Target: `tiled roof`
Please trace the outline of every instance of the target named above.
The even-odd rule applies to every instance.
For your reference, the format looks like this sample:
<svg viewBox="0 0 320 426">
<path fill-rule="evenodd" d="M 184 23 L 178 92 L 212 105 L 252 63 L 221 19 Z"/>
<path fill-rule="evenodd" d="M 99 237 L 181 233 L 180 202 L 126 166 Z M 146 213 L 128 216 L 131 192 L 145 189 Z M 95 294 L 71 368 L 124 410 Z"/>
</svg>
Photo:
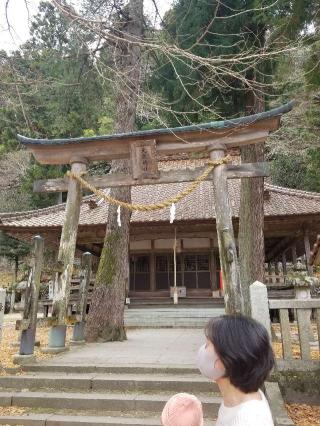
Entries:
<svg viewBox="0 0 320 426">
<path fill-rule="evenodd" d="M 320 214 L 320 194 L 284 188 L 265 183 L 265 191 L 269 192 L 264 202 L 265 216 L 280 216 Z M 176 206 L 176 221 L 208 220 L 215 217 L 214 199 L 212 183 L 208 181 L 201 183 L 199 187 L 192 193 L 179 202 Z M 11 227 L 58 227 L 62 225 L 65 212 L 65 203 L 53 207 L 25 212 L 0 214 L 0 229 Z M 147 186 L 132 187 L 132 203 L 147 204 L 163 200 L 177 194 L 189 184 L 185 183 L 176 183 Z M 94 196 L 83 197 L 80 216 L 80 225 L 96 225 L 105 224 L 107 219 L 108 207 L 106 203 L 97 203 Z M 169 220 L 169 209 L 150 212 L 134 212 L 131 219 L 132 223 L 143 222 L 160 222 Z M 240 202 L 240 180 L 228 180 L 229 192 L 233 216 L 238 217 Z M 200 160 L 195 162 L 199 165 Z"/>
</svg>

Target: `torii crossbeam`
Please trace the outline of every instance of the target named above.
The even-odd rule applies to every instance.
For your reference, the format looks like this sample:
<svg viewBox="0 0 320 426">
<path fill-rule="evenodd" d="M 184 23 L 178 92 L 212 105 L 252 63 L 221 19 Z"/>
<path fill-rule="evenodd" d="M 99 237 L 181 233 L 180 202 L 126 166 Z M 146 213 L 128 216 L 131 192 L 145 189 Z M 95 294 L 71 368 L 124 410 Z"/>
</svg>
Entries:
<svg viewBox="0 0 320 426">
<path fill-rule="evenodd" d="M 19 139 L 41 164 L 61 165 L 70 164 L 72 173 L 77 174 L 85 172 L 88 164 L 94 161 L 109 161 L 119 159 L 131 159 L 132 175 L 116 174 L 86 178 L 87 182 L 97 188 L 194 181 L 204 168 L 159 172 L 156 158 L 177 153 L 208 152 L 212 161 L 224 158 L 228 149 L 264 142 L 270 133 L 279 128 L 281 115 L 291 110 L 294 104 L 289 103 L 278 108 L 265 112 L 232 120 L 219 121 L 183 127 L 159 129 L 103 136 L 60 139 L 33 139 L 18 135 Z M 228 194 L 227 179 L 232 178 L 267 176 L 266 163 L 249 163 L 238 165 L 220 164 L 205 178 L 213 181 L 216 211 L 216 222 L 221 266 L 225 292 L 225 306 L 228 313 L 243 312 L 243 300 L 240 282 L 238 261 Z M 68 191 L 65 217 L 61 237 L 58 258 L 61 268 L 56 277 L 55 283 L 53 309 L 53 334 L 59 332 L 61 346 L 65 346 L 65 321 L 67 314 L 72 270 L 76 245 L 77 231 L 82 193 L 81 186 L 75 178 L 65 178 L 34 182 L 34 190 L 40 192 L 55 192 Z"/>
</svg>

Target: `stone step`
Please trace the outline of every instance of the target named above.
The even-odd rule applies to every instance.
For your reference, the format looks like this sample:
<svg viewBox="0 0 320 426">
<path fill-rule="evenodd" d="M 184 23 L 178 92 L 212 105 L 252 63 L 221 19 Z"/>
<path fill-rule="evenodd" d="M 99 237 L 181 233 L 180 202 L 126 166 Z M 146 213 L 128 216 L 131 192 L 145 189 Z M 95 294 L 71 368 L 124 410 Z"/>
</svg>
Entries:
<svg viewBox="0 0 320 426">
<path fill-rule="evenodd" d="M 217 308 L 202 308 L 204 309 L 196 308 L 188 308 L 184 307 L 176 308 L 166 308 L 160 307 L 162 308 L 158 308 L 146 309 L 147 310 L 133 308 L 125 310 L 125 316 L 133 316 L 131 315 L 141 316 L 162 315 L 168 315 L 178 317 L 201 317 L 213 315 L 218 312 L 225 310 L 221 307 L 221 308 L 215 307 Z"/>
<path fill-rule="evenodd" d="M 150 327 L 155 328 L 163 328 L 167 327 L 182 328 L 203 328 L 210 318 L 224 314 L 224 308 L 205 308 L 201 309 L 195 308 L 163 308 L 135 309 L 131 308 L 125 310 L 124 322 L 127 327 L 144 328 Z"/>
<path fill-rule="evenodd" d="M 13 416 L 4 416 L 0 417 L 0 425 L 10 425 L 14 426 L 18 425 L 25 426 L 96 426 L 112 425 L 122 426 L 157 426 L 162 424 L 157 417 L 127 418 L 129 417 L 99 416 L 77 416 L 69 415 L 37 414 L 29 414 L 31 415 Z"/>
<path fill-rule="evenodd" d="M 139 374 L 172 375 L 176 375 L 180 377 L 187 375 L 199 374 L 199 370 L 195 367 L 190 366 L 170 365 L 171 366 L 148 365 L 147 367 L 143 366 L 121 365 L 90 365 L 84 364 L 80 365 L 64 364 L 60 361 L 59 364 L 50 364 L 48 360 L 45 364 L 29 364 L 22 367 L 25 372 L 47 373 L 48 372 L 71 374 L 79 374 L 77 373 L 86 374 L 90 373 L 103 374 Z"/>
<path fill-rule="evenodd" d="M 151 303 L 147 302 L 142 303 L 137 301 L 133 303 L 131 302 L 127 307 L 129 311 L 134 310 L 144 310 L 161 309 L 165 307 L 167 310 L 171 309 L 176 310 L 174 309 L 185 310 L 190 309 L 190 306 L 196 305 L 197 309 L 221 309 L 225 308 L 223 303 L 201 302 L 196 303 L 198 304 L 192 303 L 188 303 L 175 305 L 173 302 L 167 303 L 161 303 L 156 301 Z"/>
<path fill-rule="evenodd" d="M 200 320 L 208 320 L 214 317 L 213 313 L 207 314 L 209 315 L 203 314 L 198 314 L 193 316 L 188 314 L 180 315 L 171 315 L 165 312 L 161 314 L 155 312 L 151 311 L 149 315 L 143 314 L 131 313 L 133 311 L 128 311 L 130 313 L 125 315 L 125 321 L 134 319 L 146 321 L 146 320 L 151 321 L 149 320 L 156 321 L 167 320 L 180 321 L 182 320 L 186 322 L 190 322 Z M 140 311 L 143 312 L 149 312 L 147 311 Z"/>
<path fill-rule="evenodd" d="M 158 315 L 142 316 L 132 315 L 125 317 L 125 323 L 126 325 L 130 322 L 134 321 L 139 322 L 143 322 L 147 324 L 151 322 L 159 325 L 166 322 L 175 323 L 179 323 L 187 325 L 189 323 L 202 323 L 206 322 L 213 317 L 212 315 L 204 316 L 190 317 L 186 316 L 182 317 L 176 316 L 177 317 L 164 315 L 162 316 Z"/>
<path fill-rule="evenodd" d="M 160 416 L 152 417 L 126 417 L 104 416 L 79 416 L 67 415 L 45 414 L 28 414 L 30 415 L 12 416 L 0 416 L 0 425 L 10 425 L 14 426 L 18 425 L 25 426 L 99 426 L 109 425 L 110 426 L 161 426 Z M 203 426 L 214 426 L 214 421 L 205 421 Z"/>
<path fill-rule="evenodd" d="M 50 372 L 41 373 L 37 373 L 15 376 L 0 376 L 0 388 L 5 390 L 12 389 L 19 389 L 36 390 L 47 389 L 59 391 L 69 389 L 84 392 L 167 392 L 171 392 L 175 393 L 182 392 L 187 392 L 192 393 L 199 392 L 206 393 L 218 392 L 218 388 L 216 384 L 204 379 L 198 374 L 193 374 L 181 376 L 172 374 L 163 375 L 151 374 L 110 374 L 102 373 L 103 374 L 90 373 L 65 374 Z"/>
<path fill-rule="evenodd" d="M 197 322 L 190 322 L 186 324 L 187 323 L 179 322 L 169 322 L 171 321 L 164 322 L 158 323 L 160 322 L 152 322 L 144 323 L 137 321 L 128 322 L 125 324 L 127 329 L 137 329 L 141 328 L 146 329 L 185 329 L 183 328 L 190 329 L 194 329 L 203 330 L 205 326 L 207 321 Z"/>
<path fill-rule="evenodd" d="M 129 414 L 129 413 L 140 412 L 159 414 L 172 394 L 156 394 L 126 393 L 87 393 L 65 392 L 23 392 L 0 392 L 0 406 L 6 406 L 27 407 L 39 409 L 47 408 L 54 409 L 77 410 L 78 412 L 83 411 L 83 415 L 88 410 L 104 410 Z M 217 396 L 208 397 L 202 395 L 199 399 L 201 400 L 205 417 L 216 417 L 221 401 L 221 397 Z"/>
<path fill-rule="evenodd" d="M 223 299 L 207 299 L 203 298 L 191 299 L 179 299 L 178 304 L 174 304 L 172 299 L 143 299 L 134 299 L 130 298 L 130 304 L 127 305 L 129 309 L 159 309 L 163 308 L 170 309 L 207 309 L 215 309 L 224 307 L 224 303 Z"/>
</svg>

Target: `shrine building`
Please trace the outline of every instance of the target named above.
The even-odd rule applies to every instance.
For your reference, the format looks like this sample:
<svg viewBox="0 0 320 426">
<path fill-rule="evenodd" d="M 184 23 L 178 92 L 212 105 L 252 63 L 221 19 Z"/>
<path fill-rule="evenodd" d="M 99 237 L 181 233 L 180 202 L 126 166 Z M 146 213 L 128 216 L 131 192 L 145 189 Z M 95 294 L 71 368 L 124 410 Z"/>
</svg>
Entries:
<svg viewBox="0 0 320 426">
<path fill-rule="evenodd" d="M 212 182 L 206 179 L 192 192 L 177 203 L 174 221 L 170 223 L 170 208 L 148 212 L 134 211 L 131 216 L 130 237 L 130 280 L 128 294 L 131 299 L 147 298 L 168 299 L 174 280 L 174 258 L 173 247 L 176 246 L 176 284 L 186 288 L 187 297 L 198 298 L 218 297 L 221 283 L 218 241 L 216 227 L 216 208 Z M 266 283 L 273 282 L 270 276 L 285 275 L 287 262 L 295 263 L 298 257 L 310 255 L 310 242 L 315 240 L 320 228 L 320 194 L 280 187 L 270 184 L 266 179 L 264 186 L 264 226 L 266 273 Z M 15 238 L 27 241 L 38 234 L 44 237 L 45 244 L 58 252 L 66 205 L 62 203 L 51 207 L 30 211 L 0 214 L 0 230 Z M 93 254 L 97 265 L 103 244 L 108 214 L 108 204 L 94 195 L 82 197 L 76 241 L 76 257 L 87 251 Z M 24 138 L 21 142 L 31 149 L 37 160 L 46 164 L 59 164 L 59 151 L 54 149 L 54 145 L 61 147 L 60 157 L 80 146 L 99 154 L 99 143 L 108 137 L 93 137 L 57 141 L 36 140 Z M 225 141 L 238 138 L 235 143 L 225 144 L 232 159 L 229 169 L 240 167 L 239 156 L 240 137 L 250 137 L 248 130 L 254 126 L 256 136 L 266 122 L 277 120 L 283 111 L 279 109 L 260 114 L 252 122 L 246 117 L 212 126 L 210 130 L 224 131 L 232 129 L 233 133 L 224 134 Z M 168 172 L 181 176 L 185 170 L 197 170 L 204 167 L 208 156 L 204 150 L 201 155 L 190 157 L 180 146 L 173 152 L 167 152 L 161 144 L 159 149 L 155 152 L 159 174 L 163 177 Z M 164 177 L 158 184 L 156 179 L 153 185 L 135 185 L 131 187 L 132 203 L 139 204 L 155 203 L 174 196 L 189 185 L 186 181 L 163 183 Z M 239 227 L 240 178 L 236 174 L 228 179 L 229 198 L 236 241 Z M 192 145 L 198 137 L 204 145 L 207 128 L 199 126 L 189 126 L 180 134 Z M 144 132 L 134 132 L 135 139 L 147 138 L 156 140 L 170 138 L 170 128 Z M 197 135 L 189 138 L 187 134 L 192 127 Z M 127 135 L 118 135 L 119 147 Z M 50 156 L 50 162 L 43 158 L 45 149 Z M 101 160 L 100 155 L 93 155 L 93 161 Z M 260 176 L 267 175 L 260 171 Z M 267 134 L 260 138 L 265 140 Z M 60 190 L 65 189 L 62 183 Z M 64 164 L 68 163 L 67 157 Z"/>
</svg>

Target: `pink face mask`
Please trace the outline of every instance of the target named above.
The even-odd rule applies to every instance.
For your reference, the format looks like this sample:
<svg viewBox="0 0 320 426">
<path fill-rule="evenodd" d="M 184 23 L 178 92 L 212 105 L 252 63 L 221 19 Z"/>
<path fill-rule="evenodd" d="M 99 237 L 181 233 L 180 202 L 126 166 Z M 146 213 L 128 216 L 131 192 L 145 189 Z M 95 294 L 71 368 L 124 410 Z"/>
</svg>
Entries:
<svg viewBox="0 0 320 426">
<path fill-rule="evenodd" d="M 197 366 L 203 376 L 213 381 L 217 380 L 224 376 L 225 372 L 225 369 L 216 368 L 215 364 L 219 358 L 214 349 L 212 345 L 208 345 L 204 344 L 204 345 L 200 347 L 197 357 Z"/>
</svg>

